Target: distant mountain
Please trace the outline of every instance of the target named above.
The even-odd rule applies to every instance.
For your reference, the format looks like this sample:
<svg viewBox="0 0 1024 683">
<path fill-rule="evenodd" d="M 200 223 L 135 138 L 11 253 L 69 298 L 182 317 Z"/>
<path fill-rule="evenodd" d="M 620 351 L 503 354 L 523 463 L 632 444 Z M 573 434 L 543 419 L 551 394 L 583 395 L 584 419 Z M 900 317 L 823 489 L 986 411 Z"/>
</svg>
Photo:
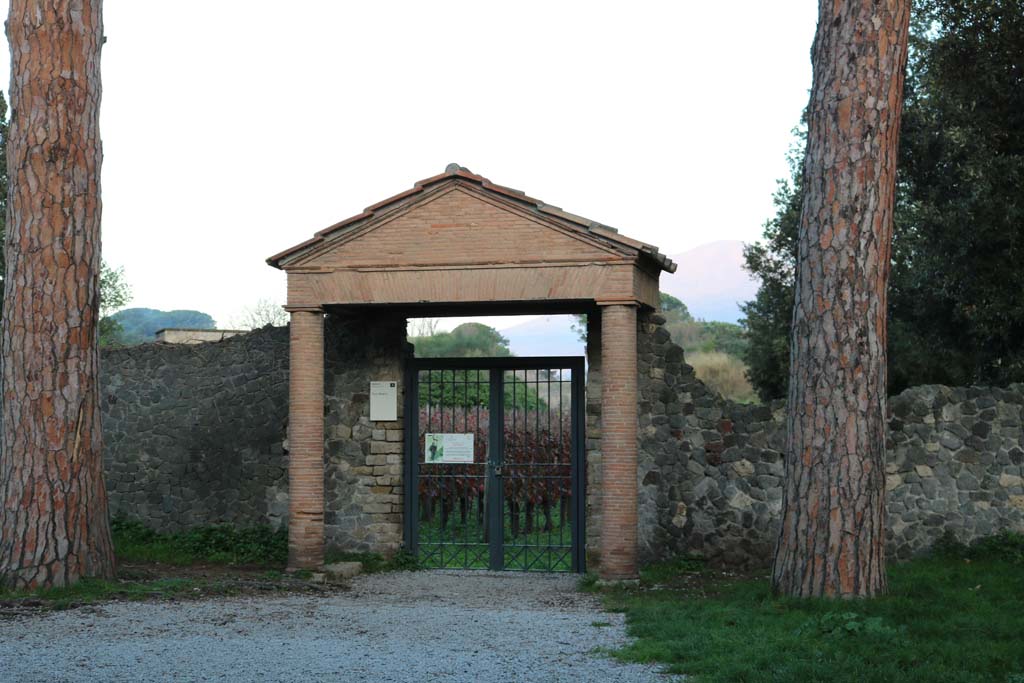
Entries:
<svg viewBox="0 0 1024 683">
<path fill-rule="evenodd" d="M 120 339 L 126 344 L 137 344 L 155 340 L 155 334 L 158 330 L 167 328 L 204 329 L 215 329 L 215 320 L 208 314 L 193 310 L 183 310 L 163 311 L 146 308 L 128 308 L 109 316 L 120 324 L 123 331 Z"/>
<path fill-rule="evenodd" d="M 511 353 L 516 356 L 584 356 L 584 345 L 577 334 L 572 328 L 574 317 L 567 315 L 553 315 L 540 317 L 502 329 L 500 334 L 508 339 Z"/>
<path fill-rule="evenodd" d="M 695 318 L 711 321 L 736 322 L 743 316 L 738 304 L 754 299 L 758 284 L 743 268 L 743 241 L 723 240 L 708 243 L 679 254 L 669 256 L 679 265 L 675 274 L 662 273 L 660 281 L 661 291 L 671 294 L 684 302 Z"/>
</svg>

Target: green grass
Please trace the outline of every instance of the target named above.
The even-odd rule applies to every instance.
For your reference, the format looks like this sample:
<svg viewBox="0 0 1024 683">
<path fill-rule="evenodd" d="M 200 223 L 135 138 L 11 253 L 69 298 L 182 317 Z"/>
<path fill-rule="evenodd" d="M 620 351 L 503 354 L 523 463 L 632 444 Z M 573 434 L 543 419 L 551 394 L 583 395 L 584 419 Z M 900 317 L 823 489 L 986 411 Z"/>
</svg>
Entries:
<svg viewBox="0 0 1024 683">
<path fill-rule="evenodd" d="M 199 527 L 178 534 L 160 534 L 135 521 L 116 519 L 111 522 L 115 551 L 119 560 L 132 563 L 156 563 L 178 566 L 201 564 L 234 565 L 268 567 L 267 577 L 278 577 L 287 560 L 287 535 L 285 529 L 275 530 L 268 527 L 237 528 L 227 525 Z M 325 556 L 325 563 L 356 561 L 363 563 L 363 573 L 403 570 L 418 569 L 416 559 L 402 550 L 389 558 L 377 553 L 359 553 L 328 549 Z"/>
<path fill-rule="evenodd" d="M 191 579 L 173 578 L 150 581 L 110 581 L 93 578 L 84 578 L 72 586 L 59 588 L 35 590 L 0 590 L 0 601 L 23 601 L 28 600 L 50 609 L 60 610 L 85 604 L 114 600 L 144 600 L 165 598 L 190 594 L 200 589 L 202 582 Z"/>
<path fill-rule="evenodd" d="M 489 569 L 489 545 L 484 542 L 486 519 L 479 520 L 475 510 L 467 515 L 466 523 L 461 523 L 461 517 L 457 511 L 449 517 L 445 526 L 441 526 L 440 515 L 437 511 L 431 521 L 421 519 L 419 523 L 419 564 L 424 568 L 452 568 Z M 564 572 L 571 571 L 571 523 L 566 519 L 563 525 L 558 505 L 551 510 L 552 531 L 543 531 L 545 519 L 538 506 L 532 531 L 526 534 L 526 515 L 524 507 L 520 509 L 518 533 L 513 536 L 510 516 L 506 510 L 504 522 L 504 568 L 510 570 L 555 571 Z"/>
<path fill-rule="evenodd" d="M 287 536 L 284 530 L 273 530 L 268 527 L 237 528 L 227 525 L 201 527 L 175 534 L 159 534 L 136 521 L 114 519 L 111 523 L 115 551 L 119 560 L 129 562 L 158 563 L 181 566 L 201 563 L 235 565 L 283 566 L 287 559 Z"/>
<path fill-rule="evenodd" d="M 671 673 L 689 674 L 695 683 L 848 682 L 1024 683 L 1024 536 L 1008 534 L 969 549 L 945 543 L 930 557 L 891 567 L 889 574 L 889 595 L 868 601 L 800 600 L 773 596 L 766 578 L 737 580 L 716 575 L 686 563 L 652 568 L 642 575 L 640 590 L 617 589 L 606 592 L 609 607 L 626 612 L 629 632 L 637 641 L 614 655 L 627 661 L 663 662 Z"/>
<path fill-rule="evenodd" d="M 594 573 L 588 572 L 581 576 L 577 583 L 577 588 L 580 592 L 593 593 L 600 591 L 599 582 L 599 577 Z"/>
<path fill-rule="evenodd" d="M 176 534 L 158 534 L 138 522 L 115 518 L 110 524 L 118 563 L 161 564 L 179 567 L 201 564 L 259 566 L 267 569 L 261 578 L 272 582 L 280 580 L 287 555 L 286 533 L 263 527 L 237 529 L 226 525 L 203 527 Z M 236 592 L 240 587 L 229 578 L 172 577 L 150 576 L 150 571 L 139 571 L 121 566 L 116 581 L 86 578 L 69 587 L 35 590 L 0 590 L 0 601 L 9 602 L 17 608 L 29 606 L 47 609 L 65 609 L 73 606 L 113 600 L 140 600 L 172 598 L 178 596 L 224 595 Z"/>
<path fill-rule="evenodd" d="M 310 570 L 287 574 L 283 571 L 287 558 L 287 542 L 285 530 L 275 531 L 268 527 L 236 528 L 226 525 L 201 527 L 177 534 L 160 534 L 135 521 L 116 519 L 111 522 L 114 547 L 119 564 L 117 580 L 86 578 L 67 588 L 32 590 L 0 589 L 0 610 L 57 609 L 113 600 L 139 600 L 196 597 L 282 590 L 313 590 L 313 586 L 301 584 L 314 575 Z M 366 573 L 417 568 L 415 559 L 402 551 L 390 558 L 370 553 L 347 553 L 328 551 L 327 562 L 360 561 Z M 188 568 L 199 564 L 198 571 Z M 221 565 L 215 570 L 208 565 Z"/>
<path fill-rule="evenodd" d="M 648 566 L 641 574 L 640 585 L 644 587 L 657 587 L 663 585 L 676 583 L 680 578 L 702 573 L 704 566 L 703 560 L 695 558 L 677 558 L 673 560 Z"/>
</svg>

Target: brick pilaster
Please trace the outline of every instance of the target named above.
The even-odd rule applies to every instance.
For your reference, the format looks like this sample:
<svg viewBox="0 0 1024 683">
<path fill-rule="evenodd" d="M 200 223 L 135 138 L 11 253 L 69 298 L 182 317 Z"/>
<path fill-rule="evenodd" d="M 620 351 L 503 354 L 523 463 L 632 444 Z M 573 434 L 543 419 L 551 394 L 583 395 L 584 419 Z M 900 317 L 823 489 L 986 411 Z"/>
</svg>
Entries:
<svg viewBox="0 0 1024 683">
<path fill-rule="evenodd" d="M 603 580 L 628 580 L 637 578 L 637 414 L 637 317 L 635 305 L 602 305 L 601 314 L 601 366 L 602 392 L 601 429 L 602 470 L 600 559 L 599 574 Z"/>
<path fill-rule="evenodd" d="M 586 358 L 587 356 L 585 441 L 586 453 L 586 549 L 588 565 L 595 567 L 600 566 L 601 506 L 601 478 L 602 474 L 601 443 L 601 412 L 602 400 L 601 377 L 601 332 L 600 309 L 587 314 Z"/>
<path fill-rule="evenodd" d="M 317 568 L 323 564 L 324 546 L 324 321 L 321 310 L 291 310 L 289 388 L 290 393 L 288 438 L 289 446 L 289 490 L 288 569 L 302 569 Z"/>
</svg>

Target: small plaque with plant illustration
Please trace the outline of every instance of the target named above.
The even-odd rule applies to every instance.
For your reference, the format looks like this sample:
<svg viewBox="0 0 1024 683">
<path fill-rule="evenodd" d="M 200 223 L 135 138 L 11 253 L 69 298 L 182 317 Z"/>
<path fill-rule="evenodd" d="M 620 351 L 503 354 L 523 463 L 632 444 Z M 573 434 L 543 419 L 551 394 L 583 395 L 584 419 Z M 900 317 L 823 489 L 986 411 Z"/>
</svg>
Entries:
<svg viewBox="0 0 1024 683">
<path fill-rule="evenodd" d="M 457 434 L 427 433 L 425 437 L 424 454 L 426 463 L 472 463 L 474 459 L 474 437 L 473 433 L 465 434 Z"/>
</svg>

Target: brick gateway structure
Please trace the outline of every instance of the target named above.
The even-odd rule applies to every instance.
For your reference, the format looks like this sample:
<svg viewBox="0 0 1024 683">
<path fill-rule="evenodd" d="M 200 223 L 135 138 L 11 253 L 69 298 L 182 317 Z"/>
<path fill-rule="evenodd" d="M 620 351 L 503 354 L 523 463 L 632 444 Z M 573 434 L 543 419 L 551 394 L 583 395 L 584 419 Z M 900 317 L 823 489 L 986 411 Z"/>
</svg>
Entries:
<svg viewBox="0 0 1024 683">
<path fill-rule="evenodd" d="M 440 175 L 416 183 L 412 189 L 385 200 L 268 259 L 269 264 L 287 272 L 287 310 L 291 313 L 289 395 L 289 567 L 312 568 L 323 564 L 325 508 L 325 353 L 331 354 L 330 338 L 325 346 L 325 314 L 370 320 L 430 316 L 583 313 L 589 315 L 588 346 L 592 379 L 598 367 L 601 381 L 588 383 L 587 411 L 600 416 L 597 425 L 588 420 L 586 477 L 590 481 L 587 548 L 603 579 L 631 579 L 637 575 L 638 473 L 638 373 L 637 340 L 638 313 L 658 308 L 660 272 L 673 272 L 676 266 L 653 247 L 618 234 L 615 230 L 548 205 L 452 164 Z M 392 525 L 401 508 L 401 439 L 390 435 L 403 427 L 401 421 L 369 426 L 383 438 L 370 440 L 370 451 L 384 459 L 373 467 L 374 487 L 380 491 L 381 525 Z M 374 379 L 400 379 L 389 366 L 389 375 Z"/>
</svg>

